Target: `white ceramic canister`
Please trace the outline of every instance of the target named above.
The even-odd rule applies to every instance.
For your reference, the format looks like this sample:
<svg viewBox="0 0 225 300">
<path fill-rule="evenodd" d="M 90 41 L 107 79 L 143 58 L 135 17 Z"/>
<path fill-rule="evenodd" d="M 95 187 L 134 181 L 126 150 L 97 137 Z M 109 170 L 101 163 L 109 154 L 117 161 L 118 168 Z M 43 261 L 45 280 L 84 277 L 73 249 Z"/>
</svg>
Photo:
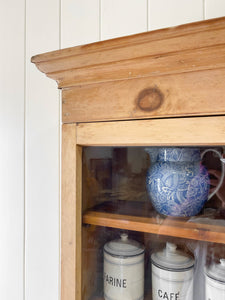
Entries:
<svg viewBox="0 0 225 300">
<path fill-rule="evenodd" d="M 220 259 L 220 263 L 212 263 L 209 267 L 205 268 L 205 299 L 208 300 L 225 300 L 225 259 Z"/>
<path fill-rule="evenodd" d="M 144 299 L 144 247 L 139 243 L 133 240 L 129 239 L 127 234 L 123 233 L 120 238 L 109 242 L 105 244 L 104 249 L 104 298 L 107 300 L 140 300 Z"/>
<path fill-rule="evenodd" d="M 152 268 L 152 300 L 193 300 L 193 286 L 194 264 L 194 259 L 190 256 L 178 250 L 176 245 L 171 243 L 167 243 L 165 248 L 161 251 L 151 254 Z"/>
</svg>

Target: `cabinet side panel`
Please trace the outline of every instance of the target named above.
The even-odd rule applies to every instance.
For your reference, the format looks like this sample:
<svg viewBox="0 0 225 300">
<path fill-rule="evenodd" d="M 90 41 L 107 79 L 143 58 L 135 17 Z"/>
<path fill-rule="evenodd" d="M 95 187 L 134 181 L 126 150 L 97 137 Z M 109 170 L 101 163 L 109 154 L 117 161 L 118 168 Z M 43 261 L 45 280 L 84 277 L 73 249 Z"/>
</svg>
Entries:
<svg viewBox="0 0 225 300">
<path fill-rule="evenodd" d="M 81 300 L 81 278 L 80 274 L 81 264 L 81 259 L 79 258 L 81 254 L 80 250 L 81 244 L 81 187 L 81 174 L 79 174 L 81 171 L 81 148 L 76 146 L 76 127 L 75 123 L 70 125 L 63 125 L 62 130 L 62 193 L 61 216 L 61 300 Z"/>
</svg>

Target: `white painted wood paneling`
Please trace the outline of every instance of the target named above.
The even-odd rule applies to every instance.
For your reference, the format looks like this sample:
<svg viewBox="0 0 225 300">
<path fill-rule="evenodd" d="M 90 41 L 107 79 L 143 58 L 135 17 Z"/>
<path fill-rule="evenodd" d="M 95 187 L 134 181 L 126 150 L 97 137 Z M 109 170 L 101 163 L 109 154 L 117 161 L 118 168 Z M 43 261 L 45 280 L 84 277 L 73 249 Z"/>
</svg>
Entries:
<svg viewBox="0 0 225 300">
<path fill-rule="evenodd" d="M 191 22 L 203 20 L 203 0 L 168 0 L 170 1 L 162 0 L 149 0 L 148 11 L 148 22 L 149 26 L 148 30 L 152 30 L 162 28 L 174 26 Z"/>
<path fill-rule="evenodd" d="M 102 0 L 101 11 L 101 37 L 103 40 L 142 32 L 147 31 L 148 25 L 148 18 L 147 14 L 148 10 L 148 4 L 146 0 L 110 0 Z M 132 161 L 134 157 L 139 154 L 138 150 L 128 149 L 128 161 Z M 136 166 L 131 164 L 134 170 Z"/>
<path fill-rule="evenodd" d="M 26 168 L 25 173 L 26 189 L 25 206 L 26 226 L 25 237 L 26 241 L 25 252 L 25 300 L 42 300 L 59 299 L 59 229 L 59 144 L 59 93 L 55 82 L 46 78 L 46 76 L 38 71 L 34 65 L 30 63 L 30 57 L 36 54 L 54 50 L 59 47 L 59 35 L 60 5 L 59 1 L 51 0 L 28 0 L 26 10 Z"/>
<path fill-rule="evenodd" d="M 142 32 L 147 31 L 147 0 L 101 0 L 101 39 L 103 40 L 122 36 L 129 35 Z"/>
<path fill-rule="evenodd" d="M 205 18 L 207 19 L 219 17 L 225 16 L 225 0 L 205 0 Z"/>
<path fill-rule="evenodd" d="M 78 45 L 99 41 L 99 0 L 72 0 L 74 1 L 68 0 L 62 0 L 61 9 L 61 26 L 62 48 L 71 47 Z"/>
<path fill-rule="evenodd" d="M 23 289 L 24 267 L 24 14 L 25 4 L 24 0 L 9 0 L 0 2 L 0 34 L 1 38 L 0 57 L 0 156 L 0 256 L 0 298 L 10 300 L 22 300 L 24 292 Z"/>
<path fill-rule="evenodd" d="M 154 29 L 196 21 L 203 19 L 203 10 L 207 19 L 225 15 L 225 0 L 205 0 L 204 5 L 202 0 L 56 0 L 32 0 L 26 1 L 26 16 L 25 12 L 25 0 L 9 0 L 0 2 L 0 32 L 2 40 L 0 51 L 0 162 L 0 234 L 1 238 L 0 255 L 0 291 L 2 299 L 11 300 L 55 300 L 60 299 L 59 287 L 60 247 L 60 216 L 59 193 L 60 185 L 59 181 L 60 173 L 59 167 L 60 155 L 59 145 L 60 137 L 59 119 L 60 113 L 59 95 L 55 82 L 47 78 L 37 70 L 35 66 L 30 63 L 30 56 L 59 48 L 60 35 L 62 36 L 61 44 L 63 48 L 136 33 Z M 24 94 L 26 94 L 25 113 L 25 153 L 24 150 Z M 26 67 L 26 82 L 24 82 L 24 63 Z M 24 183 L 25 185 L 25 217 L 24 214 Z M 26 47 L 26 58 L 24 58 L 24 43 Z M 24 180 L 24 155 L 25 159 L 25 183 Z M 25 218 L 25 238 L 24 235 L 24 216 Z M 24 39 L 26 33 L 26 43 Z"/>
</svg>

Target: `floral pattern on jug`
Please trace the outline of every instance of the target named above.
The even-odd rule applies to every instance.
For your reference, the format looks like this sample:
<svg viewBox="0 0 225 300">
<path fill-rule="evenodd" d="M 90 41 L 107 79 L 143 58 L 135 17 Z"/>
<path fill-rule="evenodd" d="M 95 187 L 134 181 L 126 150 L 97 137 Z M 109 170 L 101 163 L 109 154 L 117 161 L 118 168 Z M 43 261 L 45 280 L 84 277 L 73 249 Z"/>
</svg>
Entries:
<svg viewBox="0 0 225 300">
<path fill-rule="evenodd" d="M 196 215 L 200 212 L 208 198 L 210 183 L 208 172 L 206 168 L 201 163 L 201 156 L 200 149 L 187 147 L 183 148 L 178 147 L 176 148 L 147 148 L 146 150 L 149 154 L 151 158 L 151 165 L 147 173 L 146 181 L 147 191 L 154 207 L 160 214 L 171 216 L 192 216 Z"/>
</svg>

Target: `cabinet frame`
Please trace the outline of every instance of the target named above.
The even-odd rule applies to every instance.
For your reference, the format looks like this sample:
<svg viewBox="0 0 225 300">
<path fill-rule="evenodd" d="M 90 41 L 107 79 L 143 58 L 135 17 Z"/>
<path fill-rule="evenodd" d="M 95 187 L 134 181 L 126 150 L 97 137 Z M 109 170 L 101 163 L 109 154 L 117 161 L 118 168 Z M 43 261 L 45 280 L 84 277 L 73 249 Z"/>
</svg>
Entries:
<svg viewBox="0 0 225 300">
<path fill-rule="evenodd" d="M 34 56 L 31 60 L 43 72 L 49 77 L 57 81 L 59 87 L 62 91 L 62 163 L 61 218 L 61 300 L 82 300 L 82 246 L 83 234 L 82 223 L 102 225 L 119 222 L 122 227 L 123 217 L 105 215 L 83 214 L 86 205 L 82 200 L 82 147 L 87 146 L 185 146 L 225 146 L 225 87 L 224 83 L 225 73 L 225 17 L 134 35 L 50 52 Z M 137 220 L 130 216 L 125 229 L 139 228 L 143 232 L 156 233 L 160 230 L 161 234 L 207 241 L 225 243 L 225 232 L 224 227 L 192 225 L 182 228 L 181 224 L 169 223 L 160 225 Z"/>
<path fill-rule="evenodd" d="M 86 208 L 82 208 L 82 146 L 89 146 L 169 146 L 177 145 L 194 146 L 212 146 L 225 145 L 225 116 L 218 116 L 216 117 L 174 118 L 175 119 L 142 120 L 110 122 L 63 124 L 62 129 L 62 209 L 61 230 L 62 234 L 61 239 L 61 272 L 62 300 L 73 299 L 82 300 L 82 211 Z M 215 230 L 210 226 L 199 229 L 196 224 L 185 230 L 181 228 L 179 223 L 173 225 L 169 222 L 160 229 L 161 225 L 144 223 L 141 227 L 132 222 L 123 229 L 137 230 L 141 228 L 142 232 L 161 233 L 159 234 L 217 242 L 221 242 L 225 237 L 225 230 Z M 106 221 L 107 215 L 101 217 L 102 222 L 101 226 L 106 226 L 113 227 L 113 216 Z M 91 224 L 96 224 L 94 219 Z M 118 221 L 115 217 L 114 222 Z M 132 215 L 129 220 L 132 221 Z M 150 230 L 148 226 L 152 226 Z"/>
</svg>

